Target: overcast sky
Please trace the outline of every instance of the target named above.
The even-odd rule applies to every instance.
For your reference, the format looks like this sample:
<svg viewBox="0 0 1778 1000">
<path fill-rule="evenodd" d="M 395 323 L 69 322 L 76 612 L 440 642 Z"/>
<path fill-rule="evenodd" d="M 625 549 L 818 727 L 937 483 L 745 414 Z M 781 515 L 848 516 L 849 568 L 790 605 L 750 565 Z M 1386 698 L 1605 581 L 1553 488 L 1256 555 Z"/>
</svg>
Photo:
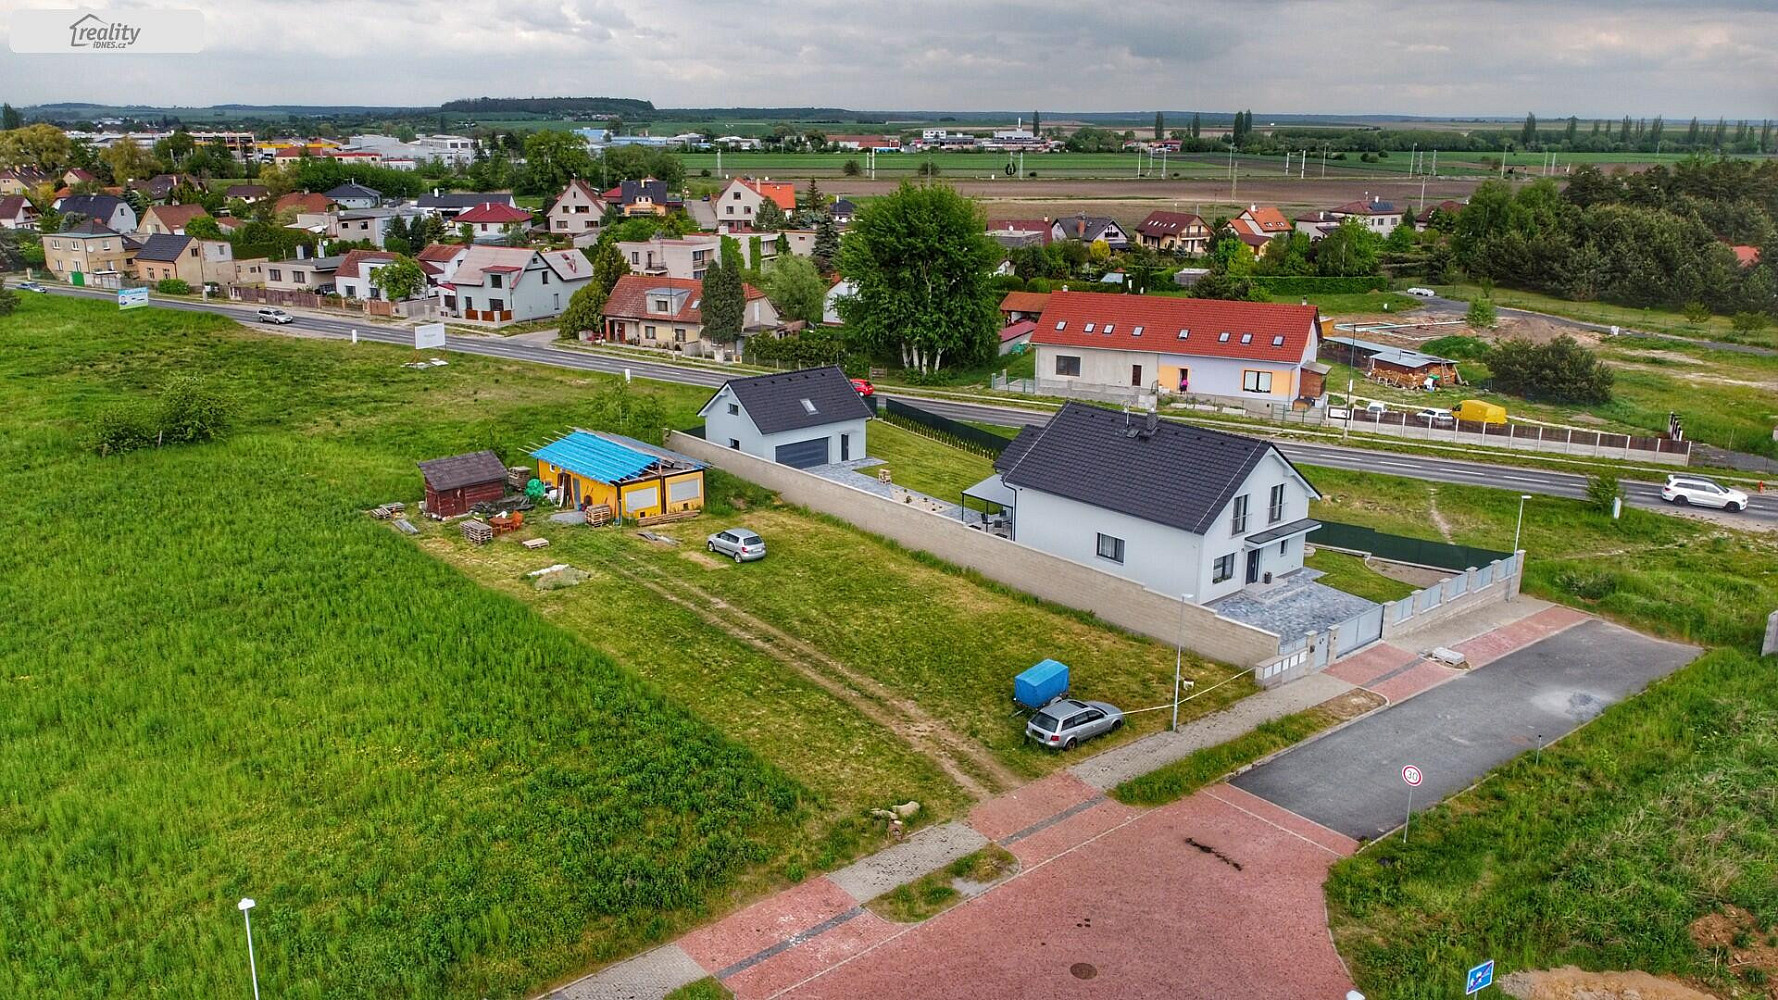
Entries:
<svg viewBox="0 0 1778 1000">
<path fill-rule="evenodd" d="M 18 104 L 62 101 L 204 106 L 217 103 L 418 105 L 471 96 L 616 96 L 651 100 L 658 106 L 836 106 L 858 109 L 1106 111 L 1158 108 L 1349 114 L 1505 115 L 1778 118 L 1778 0 L 1132 0 L 1103 4 L 1069 0 L 228 0 L 176 0 L 127 6 L 200 9 L 207 20 L 203 55 L 0 55 L 0 98 Z M 23 7 L 72 8 L 77 3 L 0 0 L 5 15 Z"/>
</svg>

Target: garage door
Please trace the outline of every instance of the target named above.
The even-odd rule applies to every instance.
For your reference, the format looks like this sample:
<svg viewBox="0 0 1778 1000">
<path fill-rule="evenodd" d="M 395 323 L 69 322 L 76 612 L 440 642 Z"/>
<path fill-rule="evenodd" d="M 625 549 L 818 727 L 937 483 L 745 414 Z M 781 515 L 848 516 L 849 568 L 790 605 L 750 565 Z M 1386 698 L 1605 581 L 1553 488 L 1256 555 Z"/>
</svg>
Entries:
<svg viewBox="0 0 1778 1000">
<path fill-rule="evenodd" d="M 829 440 L 824 437 L 777 446 L 774 459 L 779 463 L 798 468 L 806 468 L 827 463 Z"/>
</svg>

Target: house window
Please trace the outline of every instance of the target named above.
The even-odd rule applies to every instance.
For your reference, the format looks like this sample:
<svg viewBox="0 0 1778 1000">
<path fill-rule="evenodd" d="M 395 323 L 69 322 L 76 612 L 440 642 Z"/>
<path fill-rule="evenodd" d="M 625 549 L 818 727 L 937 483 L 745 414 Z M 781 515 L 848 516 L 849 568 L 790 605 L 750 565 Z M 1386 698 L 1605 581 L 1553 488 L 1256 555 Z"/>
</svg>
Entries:
<svg viewBox="0 0 1778 1000">
<path fill-rule="evenodd" d="M 1055 374 L 1059 376 L 1079 376 L 1081 369 L 1081 358 L 1077 356 L 1071 356 L 1057 355 L 1055 365 Z"/>
<path fill-rule="evenodd" d="M 1283 556 L 1288 555 L 1289 538 L 1280 541 L 1278 555 Z"/>
<path fill-rule="evenodd" d="M 1131 337 L 1141 337 L 1143 332 L 1144 327 L 1140 325 L 1136 325 L 1131 332 Z"/>
<path fill-rule="evenodd" d="M 1106 335 L 1110 335 L 1114 333 L 1115 324 L 1106 324 L 1103 328 L 1101 332 Z"/>
<path fill-rule="evenodd" d="M 1190 332 L 1189 329 L 1181 329 L 1178 333 L 1177 338 L 1182 341 L 1189 339 Z"/>
<path fill-rule="evenodd" d="M 1232 553 L 1217 558 L 1214 563 L 1213 583 L 1225 582 L 1233 577 L 1235 569 L 1236 555 Z"/>
<path fill-rule="evenodd" d="M 727 413 L 730 415 L 739 415 L 739 406 L 735 403 L 729 403 L 727 406 Z"/>
<path fill-rule="evenodd" d="M 814 415 L 818 412 L 816 407 L 812 400 L 805 398 L 799 400 L 800 404 L 807 414 Z"/>
<path fill-rule="evenodd" d="M 738 439 L 729 439 L 729 447 L 735 450 L 739 450 L 741 446 Z"/>
<path fill-rule="evenodd" d="M 1240 344 L 1250 344 L 1252 341 L 1252 333 L 1242 333 L 1240 340 Z"/>
<path fill-rule="evenodd" d="M 1059 331 L 1064 330 L 1066 326 L 1066 320 L 1058 320 L 1054 328 Z"/>
<path fill-rule="evenodd" d="M 493 273 L 490 277 L 490 286 L 496 288 L 502 287 L 502 276 Z"/>
<path fill-rule="evenodd" d="M 1141 387 L 1144 384 L 1142 376 L 1143 370 L 1141 364 L 1133 364 L 1131 370 L 1131 386 Z"/>
<path fill-rule="evenodd" d="M 1265 371 L 1245 370 L 1243 376 L 1243 391 L 1258 393 L 1271 393 L 1273 372 Z"/>
<path fill-rule="evenodd" d="M 1083 328 L 1084 332 L 1089 333 L 1094 333 L 1095 323 L 1086 323 Z"/>
<path fill-rule="evenodd" d="M 674 342 L 680 344 L 686 343 L 687 334 L 685 328 L 674 328 Z"/>
<path fill-rule="evenodd" d="M 655 339 L 656 335 L 656 329 L 653 325 L 644 326 L 644 335 L 646 339 Z"/>
<path fill-rule="evenodd" d="M 1248 525 L 1249 497 L 1244 494 L 1234 498 L 1231 522 L 1231 530 L 1233 534 L 1239 535 L 1246 531 Z"/>
<path fill-rule="evenodd" d="M 1279 347 L 1283 346 L 1285 339 L 1283 335 L 1274 335 L 1272 342 L 1273 347 Z"/>
<path fill-rule="evenodd" d="M 1269 515 L 1269 523 L 1276 523 L 1283 519 L 1285 488 L 1283 484 L 1279 484 L 1272 487 L 1270 492 Z"/>
<path fill-rule="evenodd" d="M 1098 532 L 1097 537 L 1097 556 L 1120 564 L 1124 562 L 1124 540 Z"/>
<path fill-rule="evenodd" d="M 730 205 L 731 206 L 726 206 L 726 215 L 734 215 L 734 206 Z"/>
<path fill-rule="evenodd" d="M 494 298 L 489 299 L 489 307 L 491 311 L 500 312 L 505 309 L 505 304 L 502 299 Z"/>
<path fill-rule="evenodd" d="M 281 269 L 268 269 L 268 278 L 272 281 L 281 281 L 282 279 Z"/>
<path fill-rule="evenodd" d="M 1225 343 L 1229 340 L 1231 335 L 1228 331 L 1224 331 L 1219 334 L 1218 341 L 1220 343 Z"/>
</svg>

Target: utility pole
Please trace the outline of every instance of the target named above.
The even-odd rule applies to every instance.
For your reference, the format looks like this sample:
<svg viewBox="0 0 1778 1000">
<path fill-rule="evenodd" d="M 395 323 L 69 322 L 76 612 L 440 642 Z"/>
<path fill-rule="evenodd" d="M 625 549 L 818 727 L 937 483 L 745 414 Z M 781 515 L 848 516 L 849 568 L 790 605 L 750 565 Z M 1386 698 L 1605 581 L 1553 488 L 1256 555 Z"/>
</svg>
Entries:
<svg viewBox="0 0 1778 1000">
<path fill-rule="evenodd" d="M 1306 172 L 1307 150 L 1305 149 L 1301 154 L 1300 160 L 1299 179 L 1306 179 Z"/>
<path fill-rule="evenodd" d="M 1327 144 L 1324 143 L 1321 160 L 1321 178 L 1325 180 L 1326 174 L 1326 169 L 1327 153 L 1328 149 Z"/>
<path fill-rule="evenodd" d="M 1411 146 L 1410 159 L 1410 177 L 1415 174 L 1415 163 L 1417 156 L 1417 141 Z"/>
<path fill-rule="evenodd" d="M 1432 162 L 1431 170 L 1432 176 L 1437 177 L 1437 160 L 1438 150 L 1433 149 Z"/>
</svg>

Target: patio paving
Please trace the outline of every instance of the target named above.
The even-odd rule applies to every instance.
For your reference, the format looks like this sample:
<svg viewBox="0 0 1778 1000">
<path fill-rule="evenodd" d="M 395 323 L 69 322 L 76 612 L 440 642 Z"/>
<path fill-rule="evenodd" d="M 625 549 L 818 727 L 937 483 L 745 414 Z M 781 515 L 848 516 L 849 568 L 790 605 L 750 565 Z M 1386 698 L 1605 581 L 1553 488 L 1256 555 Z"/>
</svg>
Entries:
<svg viewBox="0 0 1778 1000">
<path fill-rule="evenodd" d="M 1276 633 L 1284 643 L 1325 630 L 1377 606 L 1374 602 L 1316 582 L 1322 571 L 1305 568 L 1266 589 L 1247 589 L 1209 603 L 1206 607 L 1225 617 Z"/>
<path fill-rule="evenodd" d="M 912 494 L 916 503 L 941 516 L 953 519 L 961 519 L 962 509 L 959 504 L 949 502 L 878 479 L 859 470 L 882 464 L 883 459 L 871 457 L 814 466 L 801 470 L 892 500 L 899 500 L 898 494 Z"/>
</svg>

